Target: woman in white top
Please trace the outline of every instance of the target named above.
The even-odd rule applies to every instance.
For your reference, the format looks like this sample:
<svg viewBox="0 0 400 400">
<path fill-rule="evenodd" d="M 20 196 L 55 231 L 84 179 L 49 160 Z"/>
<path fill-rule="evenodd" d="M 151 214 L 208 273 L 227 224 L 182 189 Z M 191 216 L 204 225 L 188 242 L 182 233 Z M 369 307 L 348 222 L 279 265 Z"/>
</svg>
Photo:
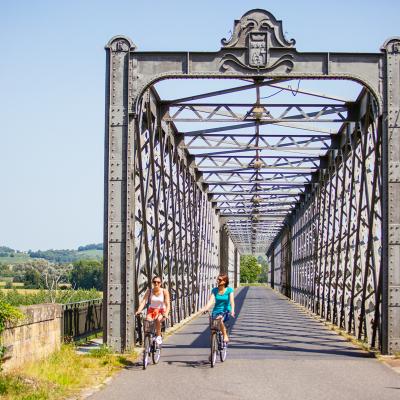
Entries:
<svg viewBox="0 0 400 400">
<path fill-rule="evenodd" d="M 162 344 L 161 331 L 161 322 L 163 319 L 168 317 L 170 310 L 170 296 L 168 290 L 162 288 L 161 282 L 161 277 L 155 275 L 152 280 L 153 286 L 151 290 L 148 289 L 138 307 L 136 314 L 140 314 L 146 305 L 148 304 L 148 308 L 146 318 L 146 320 L 156 320 L 156 331 L 157 337 L 156 339 L 158 344 Z"/>
</svg>

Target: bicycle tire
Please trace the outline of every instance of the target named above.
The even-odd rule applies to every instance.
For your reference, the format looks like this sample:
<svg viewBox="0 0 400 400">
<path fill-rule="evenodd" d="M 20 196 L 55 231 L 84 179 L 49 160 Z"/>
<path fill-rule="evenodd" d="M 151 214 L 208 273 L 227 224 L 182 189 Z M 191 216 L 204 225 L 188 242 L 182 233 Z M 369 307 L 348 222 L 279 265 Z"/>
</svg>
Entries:
<svg viewBox="0 0 400 400">
<path fill-rule="evenodd" d="M 220 361 L 223 362 L 226 360 L 227 355 L 227 351 L 228 343 L 223 341 L 223 337 L 221 332 L 219 335 L 219 347 L 218 345 L 219 351 Z"/>
<path fill-rule="evenodd" d="M 218 348 L 217 338 L 215 333 L 213 333 L 211 337 L 211 342 L 210 346 L 211 350 L 211 355 L 210 357 L 211 365 L 212 369 L 216 363 L 217 354 Z"/>
<path fill-rule="evenodd" d="M 154 364 L 158 364 L 159 361 L 161 356 L 161 345 L 157 344 L 158 343 L 153 342 L 152 351 L 152 360 Z"/>
<path fill-rule="evenodd" d="M 148 365 L 149 359 L 150 347 L 151 345 L 150 340 L 150 336 L 148 335 L 146 335 L 144 339 L 143 358 L 143 369 L 146 369 Z"/>
</svg>

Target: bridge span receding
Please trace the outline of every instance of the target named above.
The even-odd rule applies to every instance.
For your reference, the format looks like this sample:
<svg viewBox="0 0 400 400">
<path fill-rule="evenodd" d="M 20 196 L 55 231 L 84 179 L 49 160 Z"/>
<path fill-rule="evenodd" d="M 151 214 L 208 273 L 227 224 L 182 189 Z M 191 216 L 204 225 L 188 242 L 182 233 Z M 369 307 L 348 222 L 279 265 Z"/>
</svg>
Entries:
<svg viewBox="0 0 400 400">
<path fill-rule="evenodd" d="M 128 37 L 115 36 L 107 43 L 104 242 L 105 254 L 105 339 L 115 350 L 122 351 L 135 345 L 134 308 L 155 273 L 162 275 L 172 295 L 172 324 L 181 321 L 204 305 L 218 271 L 228 272 L 233 285 L 238 286 L 240 253 L 268 253 L 271 265 L 270 283 L 274 288 L 385 353 L 400 352 L 400 149 L 399 136 L 400 38 L 387 39 L 378 53 L 299 53 L 295 41 L 284 36 L 281 22 L 266 10 L 255 9 L 235 21 L 232 38 L 222 40 L 222 47 L 215 52 L 140 52 Z M 360 89 L 354 97 L 321 94 L 303 87 L 303 82 L 351 82 Z M 172 81 L 187 90 L 189 81 L 204 80 L 204 89 L 177 97 L 161 95 L 163 82 Z M 211 83 L 217 80 L 226 87 L 212 89 Z"/>
</svg>

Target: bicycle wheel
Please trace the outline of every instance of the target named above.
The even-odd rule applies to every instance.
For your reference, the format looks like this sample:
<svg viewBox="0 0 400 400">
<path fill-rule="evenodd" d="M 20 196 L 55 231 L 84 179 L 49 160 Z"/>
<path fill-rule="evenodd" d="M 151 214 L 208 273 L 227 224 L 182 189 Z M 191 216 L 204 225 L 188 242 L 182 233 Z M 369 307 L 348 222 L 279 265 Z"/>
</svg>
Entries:
<svg viewBox="0 0 400 400">
<path fill-rule="evenodd" d="M 152 359 L 154 364 L 156 364 L 159 362 L 161 354 L 161 345 L 157 344 L 154 340 L 153 342 L 152 349 Z"/>
<path fill-rule="evenodd" d="M 211 352 L 210 360 L 211 362 L 211 367 L 215 367 L 214 366 L 216 362 L 218 347 L 217 338 L 215 333 L 213 333 L 211 337 L 211 346 L 210 344 Z"/>
<path fill-rule="evenodd" d="M 218 345 L 219 351 L 219 353 L 221 362 L 224 362 L 226 358 L 227 354 L 227 349 L 228 343 L 223 341 L 223 336 L 221 332 L 219 332 L 219 338 L 218 336 L 219 343 L 219 347 Z"/>
<path fill-rule="evenodd" d="M 143 359 L 143 369 L 146 369 L 149 361 L 150 347 L 151 347 L 150 336 L 148 335 L 146 335 L 144 339 Z"/>
</svg>

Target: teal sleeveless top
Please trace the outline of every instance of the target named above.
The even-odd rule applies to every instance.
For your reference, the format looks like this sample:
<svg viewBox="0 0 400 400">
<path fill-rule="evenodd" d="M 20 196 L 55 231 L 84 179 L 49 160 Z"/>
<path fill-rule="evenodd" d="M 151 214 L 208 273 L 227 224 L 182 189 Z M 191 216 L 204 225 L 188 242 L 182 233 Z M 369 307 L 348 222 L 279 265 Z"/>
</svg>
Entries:
<svg viewBox="0 0 400 400">
<path fill-rule="evenodd" d="M 222 313 L 227 311 L 231 311 L 230 300 L 229 302 L 230 293 L 232 293 L 235 291 L 230 287 L 226 287 L 225 290 L 224 294 L 219 294 L 218 292 L 218 288 L 216 287 L 212 289 L 212 293 L 215 297 L 215 305 L 213 309 L 213 314 Z"/>
</svg>

